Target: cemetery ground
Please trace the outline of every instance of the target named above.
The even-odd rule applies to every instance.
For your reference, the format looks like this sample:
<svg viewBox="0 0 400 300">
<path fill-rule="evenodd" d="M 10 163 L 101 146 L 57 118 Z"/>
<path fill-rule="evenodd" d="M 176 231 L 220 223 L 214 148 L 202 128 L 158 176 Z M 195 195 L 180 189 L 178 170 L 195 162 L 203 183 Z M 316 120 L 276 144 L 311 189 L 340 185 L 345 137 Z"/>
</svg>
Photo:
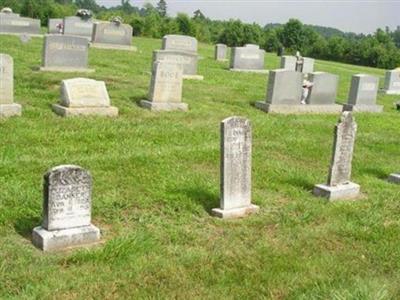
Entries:
<svg viewBox="0 0 400 300">
<path fill-rule="evenodd" d="M 41 63 L 42 39 L 36 38 L 23 45 L 18 37 L 0 36 L 0 52 L 13 55 L 15 68 L 15 101 L 23 106 L 23 116 L 0 121 L 0 298 L 29 299 L 169 298 L 250 299 L 400 299 L 400 199 L 399 186 L 386 182 L 387 175 L 400 170 L 399 113 L 392 108 L 397 96 L 378 95 L 378 104 L 384 105 L 384 114 L 355 114 L 358 128 L 353 164 L 352 180 L 361 185 L 362 197 L 357 201 L 330 203 L 311 194 L 314 184 L 326 182 L 331 155 L 334 127 L 340 115 L 271 115 L 254 108 L 254 102 L 265 99 L 267 75 L 229 72 L 227 63 L 214 62 L 212 45 L 200 44 L 199 74 L 204 76 L 204 81 L 184 81 L 183 102 L 190 104 L 189 112 L 154 113 L 138 106 L 139 100 L 146 99 L 150 78 L 152 50 L 161 48 L 161 40 L 134 38 L 137 53 L 90 49 L 90 66 L 97 72 L 88 74 L 42 73 L 35 70 Z M 101 229 L 103 245 L 53 254 L 44 253 L 33 246 L 30 240 L 33 228 L 41 223 L 43 174 L 49 169 L 60 164 L 77 164 L 90 171 L 93 177 L 93 224 Z M 253 144 L 252 202 L 261 207 L 258 214 L 236 220 L 223 220 L 210 216 L 211 209 L 219 206 L 220 121 L 232 115 L 247 117 L 252 121 Z M 95 117 L 61 118 L 52 112 L 51 105 L 58 102 L 61 79 L 87 77 L 106 82 L 112 104 L 121 110 L 117 118 Z M 352 74 L 365 73 L 380 76 L 383 87 L 383 70 L 316 60 L 315 69 L 340 75 L 339 102 L 345 103 Z M 279 58 L 274 54 L 266 54 L 266 69 L 279 68 Z"/>
</svg>

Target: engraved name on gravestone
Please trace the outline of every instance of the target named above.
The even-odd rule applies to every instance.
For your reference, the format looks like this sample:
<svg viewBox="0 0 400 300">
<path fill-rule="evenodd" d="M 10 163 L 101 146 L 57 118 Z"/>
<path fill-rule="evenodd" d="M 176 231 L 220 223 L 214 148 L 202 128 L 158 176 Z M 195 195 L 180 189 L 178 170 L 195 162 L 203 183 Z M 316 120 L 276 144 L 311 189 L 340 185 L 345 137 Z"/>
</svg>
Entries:
<svg viewBox="0 0 400 300">
<path fill-rule="evenodd" d="M 258 207 L 251 204 L 251 166 L 252 144 L 252 138 L 250 120 L 239 117 L 231 117 L 221 121 L 221 191 L 220 208 L 213 209 L 212 212 L 216 217 L 227 218 L 240 217 L 257 211 Z"/>
<path fill-rule="evenodd" d="M 40 35 L 40 20 L 15 16 L 10 17 L 8 16 L 4 17 L 5 13 L 0 16 L 0 33 L 13 34 L 23 34 Z"/>
<path fill-rule="evenodd" d="M 363 74 L 357 74 L 352 76 L 351 86 L 348 98 L 348 102 L 345 106 L 345 110 L 365 112 L 382 112 L 384 106 L 377 105 L 376 102 L 379 85 L 379 78 L 374 76 Z"/>
<path fill-rule="evenodd" d="M 153 63 L 159 61 L 171 63 L 176 64 L 181 64 L 183 68 L 183 75 L 194 76 L 197 74 L 198 58 L 197 54 L 187 52 L 183 52 L 166 50 L 157 50 L 153 52 Z"/>
<path fill-rule="evenodd" d="M 198 44 L 197 40 L 193 37 L 181 35 L 167 35 L 163 37 L 162 44 L 162 49 L 165 50 L 171 50 L 188 52 L 195 53 L 197 54 L 198 48 Z"/>
<path fill-rule="evenodd" d="M 0 117 L 21 116 L 21 105 L 14 103 L 14 78 L 13 76 L 14 70 L 13 71 L 14 66 L 13 59 L 10 55 L 0 53 Z"/>
</svg>

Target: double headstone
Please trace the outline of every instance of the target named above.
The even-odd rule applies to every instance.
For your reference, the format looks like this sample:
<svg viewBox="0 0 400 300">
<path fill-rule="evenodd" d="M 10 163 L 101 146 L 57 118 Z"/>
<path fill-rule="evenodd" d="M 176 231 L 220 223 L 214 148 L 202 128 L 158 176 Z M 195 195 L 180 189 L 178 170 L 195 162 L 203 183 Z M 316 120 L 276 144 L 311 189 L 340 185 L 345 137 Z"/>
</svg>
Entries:
<svg viewBox="0 0 400 300">
<path fill-rule="evenodd" d="M 34 228 L 32 240 L 35 246 L 45 251 L 54 251 L 67 249 L 73 247 L 95 243 L 100 240 L 100 230 L 95 226 L 91 224 L 91 210 L 92 178 L 89 172 L 78 166 L 70 165 L 62 165 L 52 169 L 44 175 L 44 183 L 43 220 L 42 226 Z"/>
<path fill-rule="evenodd" d="M 21 105 L 14 103 L 14 79 L 13 75 L 14 71 L 13 64 L 13 59 L 10 55 L 0 53 L 0 117 L 21 116 Z"/>
<path fill-rule="evenodd" d="M 400 70 L 392 70 L 386 72 L 384 88 L 384 92 L 387 94 L 400 95 Z"/>
<path fill-rule="evenodd" d="M 63 28 L 63 19 L 57 18 L 52 18 L 48 20 L 48 33 L 51 34 L 62 34 Z"/>
<path fill-rule="evenodd" d="M 248 44 L 243 47 L 236 47 L 232 48 L 231 58 L 230 65 L 230 70 L 233 71 L 251 72 L 268 73 L 268 70 L 264 70 L 264 63 L 265 51 L 259 48 L 259 46 L 255 45 Z"/>
<path fill-rule="evenodd" d="M 223 44 L 216 44 L 215 49 L 215 60 L 220 61 L 227 61 L 228 48 L 227 45 Z"/>
<path fill-rule="evenodd" d="M 132 36 L 133 30 L 130 25 L 114 22 L 97 22 L 99 23 L 94 23 L 92 39 L 92 43 L 91 46 L 97 48 L 121 50 L 134 51 L 137 49 L 132 46 Z"/>
<path fill-rule="evenodd" d="M 220 208 L 216 208 L 212 210 L 212 214 L 221 218 L 232 218 L 241 217 L 258 211 L 259 207 L 251 203 L 251 169 L 252 147 L 252 135 L 250 121 L 247 119 L 239 117 L 231 117 L 221 121 L 221 161 Z"/>
<path fill-rule="evenodd" d="M 349 94 L 348 99 L 348 103 L 344 105 L 344 110 L 348 111 L 361 112 L 383 112 L 383 106 L 377 105 L 376 102 L 379 85 L 379 78 L 370 75 L 362 74 L 356 74 L 358 75 L 353 75 Z"/>
<path fill-rule="evenodd" d="M 181 64 L 165 62 L 166 61 L 157 61 L 153 63 L 152 76 L 150 84 L 148 100 L 142 100 L 139 104 L 143 107 L 155 111 L 170 111 L 175 110 L 188 111 L 188 105 L 182 102 L 183 68 Z"/>
<path fill-rule="evenodd" d="M 104 82 L 85 78 L 75 78 L 73 79 L 63 80 L 61 86 L 61 98 L 59 104 L 53 104 L 52 108 L 55 113 L 63 117 L 85 115 L 83 116 L 91 115 L 108 116 L 113 117 L 118 115 L 118 109 L 110 105 L 110 99 Z"/>
<path fill-rule="evenodd" d="M 88 51 L 89 47 L 87 39 L 83 37 L 62 35 L 46 35 L 44 39 L 44 43 L 42 57 L 42 66 L 39 70 L 46 71 L 69 72 L 93 72 L 94 70 L 88 68 Z"/>
<path fill-rule="evenodd" d="M 0 13 L 0 34 L 9 34 L 16 35 L 25 34 L 33 36 L 41 36 L 40 27 L 40 20 L 36 19 L 21 17 L 19 15 L 6 13 Z"/>
<path fill-rule="evenodd" d="M 313 191 L 314 195 L 327 198 L 330 200 L 342 200 L 356 198 L 359 194 L 360 186 L 350 181 L 351 177 L 352 163 L 353 153 L 357 129 L 357 125 L 353 117 L 351 112 L 346 111 L 343 112 L 339 121 L 335 128 L 334 135 L 333 153 L 328 178 L 327 184 L 319 184 L 315 186 Z"/>
<path fill-rule="evenodd" d="M 93 22 L 91 18 L 83 18 L 76 16 L 72 16 L 70 17 L 65 17 L 64 20 L 64 25 L 63 34 L 68 35 L 84 37 L 88 40 L 90 41 L 92 37 L 93 27 Z"/>
</svg>

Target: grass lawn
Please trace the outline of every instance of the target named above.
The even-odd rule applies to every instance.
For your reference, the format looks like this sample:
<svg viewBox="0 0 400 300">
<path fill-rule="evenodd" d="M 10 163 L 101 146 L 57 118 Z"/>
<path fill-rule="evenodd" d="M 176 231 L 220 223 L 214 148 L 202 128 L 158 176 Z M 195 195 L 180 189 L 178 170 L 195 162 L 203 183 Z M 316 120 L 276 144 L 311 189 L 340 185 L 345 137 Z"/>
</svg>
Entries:
<svg viewBox="0 0 400 300">
<path fill-rule="evenodd" d="M 0 120 L 0 299 L 122 299 L 126 298 L 233 299 L 400 299 L 400 187 L 385 181 L 390 172 L 400 171 L 400 116 L 392 104 L 399 97 L 379 95 L 378 102 L 385 106 L 383 114 L 357 114 L 358 132 L 353 163 L 353 181 L 361 185 L 362 197 L 359 201 L 331 203 L 311 196 L 313 184 L 326 182 L 330 161 L 334 127 L 339 115 L 269 115 L 253 107 L 254 103 L 265 98 L 267 75 L 227 72 L 227 64 L 213 61 L 213 46 L 200 44 L 199 74 L 204 75 L 205 81 L 185 81 L 183 99 L 191 107 L 189 112 L 154 113 L 140 108 L 136 103 L 147 96 L 152 51 L 161 47 L 161 40 L 134 38 L 137 53 L 90 49 L 90 67 L 97 70 L 92 74 L 41 73 L 33 69 L 41 63 L 42 39 L 36 38 L 24 45 L 18 37 L 0 36 L 0 53 L 9 53 L 15 60 L 15 102 L 23 104 L 23 117 Z M 32 228 L 41 223 L 42 197 L 42 176 L 50 168 L 62 164 L 77 164 L 91 171 L 94 180 L 93 195 L 93 223 L 102 230 L 103 246 L 55 254 L 45 254 L 34 247 L 30 240 Z M 253 130 L 252 202 L 260 206 L 260 213 L 244 219 L 227 221 L 210 217 L 209 210 L 219 206 L 219 128 L 221 120 L 234 114 L 251 119 Z M 120 109 L 120 116 L 114 119 L 97 117 L 60 118 L 51 111 L 51 104 L 58 102 L 61 79 L 88 77 L 106 82 L 112 104 Z M 346 100 L 352 75 L 361 72 L 379 76 L 383 85 L 384 70 L 317 60 L 315 70 L 340 75 L 339 103 Z M 266 54 L 266 69 L 279 68 L 279 58 L 274 54 Z"/>
</svg>

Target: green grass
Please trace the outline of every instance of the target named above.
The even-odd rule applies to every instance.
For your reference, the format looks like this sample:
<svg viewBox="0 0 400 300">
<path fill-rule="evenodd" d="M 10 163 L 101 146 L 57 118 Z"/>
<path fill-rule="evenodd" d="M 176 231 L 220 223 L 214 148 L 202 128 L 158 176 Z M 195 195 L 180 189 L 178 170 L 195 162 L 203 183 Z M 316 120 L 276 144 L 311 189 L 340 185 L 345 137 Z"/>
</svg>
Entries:
<svg viewBox="0 0 400 300">
<path fill-rule="evenodd" d="M 330 161 L 336 115 L 268 115 L 254 108 L 253 103 L 265 97 L 267 76 L 226 71 L 227 65 L 213 61 L 213 47 L 201 44 L 199 70 L 205 81 L 184 81 L 184 101 L 190 105 L 190 112 L 153 113 L 138 107 L 137 101 L 147 96 L 152 50 L 160 48 L 160 40 L 134 38 L 138 53 L 90 49 L 90 65 L 97 72 L 89 75 L 33 72 L 40 63 L 42 39 L 35 39 L 23 45 L 17 37 L 0 36 L 0 52 L 12 55 L 15 62 L 15 102 L 23 104 L 23 117 L 0 120 L 0 299 L 82 299 L 167 298 L 190 299 L 400 299 L 400 216 L 399 187 L 384 181 L 388 174 L 400 170 L 399 113 L 392 109 L 396 96 L 379 95 L 378 103 L 385 106 L 384 114 L 359 114 L 355 117 L 359 127 L 353 163 L 353 181 L 361 185 L 363 197 L 357 202 L 328 203 L 311 195 L 312 185 L 326 181 Z M 42 193 L 42 176 L 49 168 L 66 163 L 79 165 L 89 170 L 94 178 L 93 199 L 93 223 L 101 228 L 104 244 L 99 247 L 55 254 L 45 254 L 35 248 L 30 241 L 31 229 L 41 223 Z M 224 221 L 209 216 L 210 209 L 219 205 L 219 122 L 233 114 L 251 119 L 253 130 L 253 202 L 262 208 L 259 214 L 241 220 Z M 51 112 L 51 104 L 58 101 L 60 80 L 81 76 L 106 81 L 112 104 L 120 108 L 120 117 L 113 119 L 96 117 L 63 119 Z M 343 103 L 346 99 L 352 74 L 363 72 L 383 77 L 385 71 L 318 60 L 315 69 L 340 75 L 339 100 Z M 266 68 L 278 68 L 278 58 L 273 54 L 266 54 Z"/>
</svg>

